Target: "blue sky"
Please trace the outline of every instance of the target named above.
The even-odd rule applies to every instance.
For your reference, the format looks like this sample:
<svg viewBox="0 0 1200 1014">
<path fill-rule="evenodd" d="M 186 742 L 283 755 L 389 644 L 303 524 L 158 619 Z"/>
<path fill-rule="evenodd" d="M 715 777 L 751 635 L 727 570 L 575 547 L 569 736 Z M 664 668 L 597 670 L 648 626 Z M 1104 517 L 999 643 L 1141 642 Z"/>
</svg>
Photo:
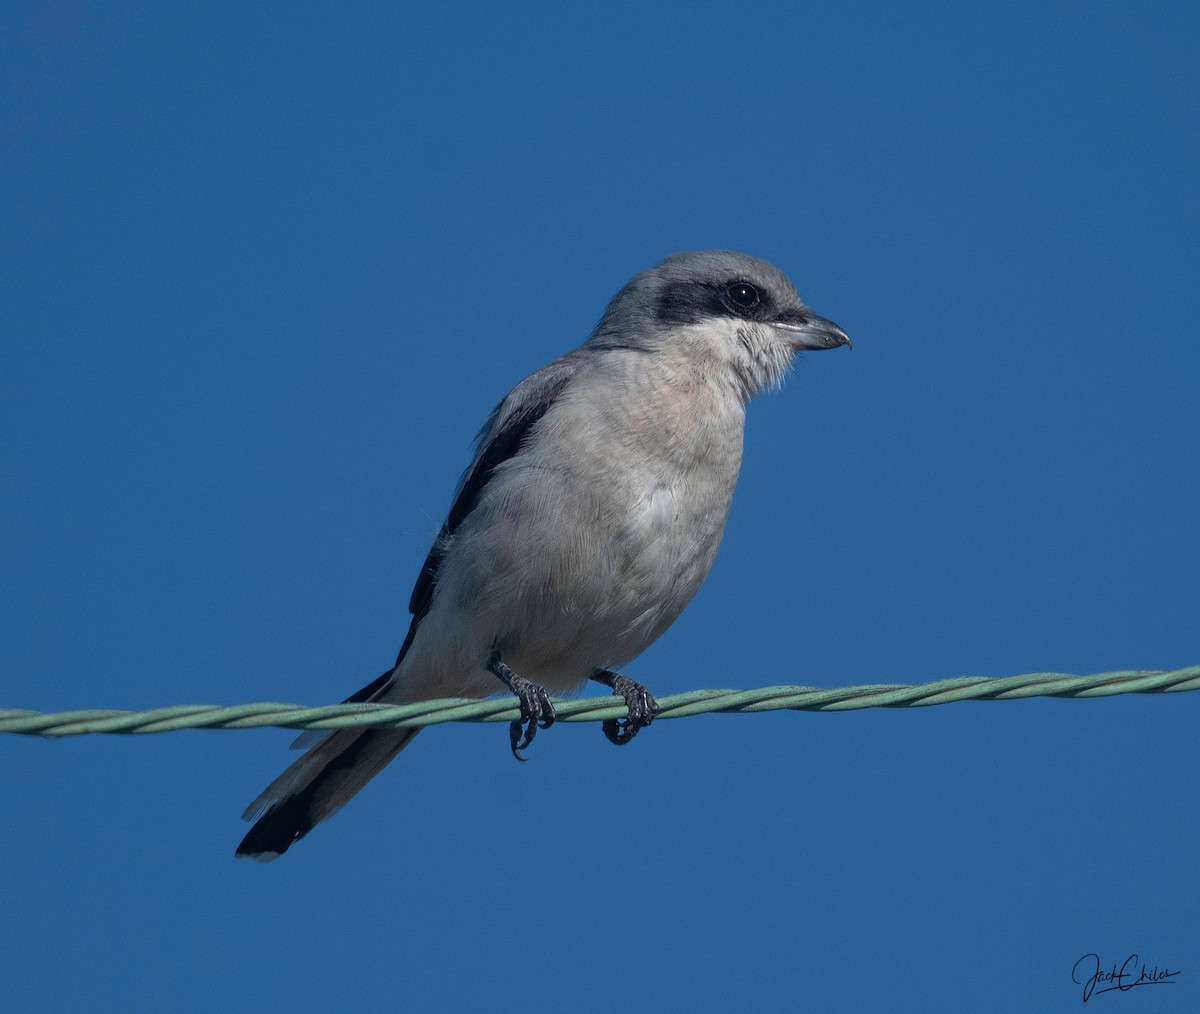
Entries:
<svg viewBox="0 0 1200 1014">
<path fill-rule="evenodd" d="M 1196 578 L 1200 564 L 1197 42 L 1195 5 L 607 5 L 597 13 L 522 3 L 400 6 L 7 4 L 0 18 L 0 584 L 1 706 L 41 709 L 341 699 L 389 665 L 405 632 L 408 593 L 486 412 L 517 380 L 582 340 L 618 286 L 671 251 L 723 246 L 770 259 L 790 275 L 807 301 L 854 336 L 855 350 L 804 358 L 785 387 L 751 406 L 743 473 L 717 566 L 679 623 L 627 671 L 662 695 L 700 687 L 921 681 L 960 675 L 1176 667 L 1200 662 Z M 42 740 L 0 737 L 0 972 L 13 1010 L 328 1010 L 351 1005 L 430 1009 L 1070 1010 L 1083 1002 L 1070 969 L 1088 951 L 1118 963 L 1131 953 L 1182 972 L 1175 984 L 1092 998 L 1098 1009 L 1185 1011 L 1200 1005 L 1200 819 L 1195 783 L 1200 694 L 1084 701 L 1041 700 L 846 714 L 717 716 L 662 723 L 618 751 L 591 725 L 556 726 L 515 765 L 502 726 L 454 726 L 428 733 L 334 820 L 271 866 L 233 862 L 242 808 L 290 759 L 284 730 Z"/>
</svg>

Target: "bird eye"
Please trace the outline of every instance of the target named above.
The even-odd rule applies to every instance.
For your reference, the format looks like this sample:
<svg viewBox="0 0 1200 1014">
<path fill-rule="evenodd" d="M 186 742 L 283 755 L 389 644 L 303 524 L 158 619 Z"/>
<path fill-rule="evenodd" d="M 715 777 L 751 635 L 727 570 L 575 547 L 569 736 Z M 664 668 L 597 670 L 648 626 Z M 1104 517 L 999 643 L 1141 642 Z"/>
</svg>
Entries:
<svg viewBox="0 0 1200 1014">
<path fill-rule="evenodd" d="M 748 310 L 760 304 L 760 297 L 758 290 L 751 284 L 744 282 L 735 282 L 728 286 L 726 292 L 731 301 L 738 306 Z"/>
</svg>

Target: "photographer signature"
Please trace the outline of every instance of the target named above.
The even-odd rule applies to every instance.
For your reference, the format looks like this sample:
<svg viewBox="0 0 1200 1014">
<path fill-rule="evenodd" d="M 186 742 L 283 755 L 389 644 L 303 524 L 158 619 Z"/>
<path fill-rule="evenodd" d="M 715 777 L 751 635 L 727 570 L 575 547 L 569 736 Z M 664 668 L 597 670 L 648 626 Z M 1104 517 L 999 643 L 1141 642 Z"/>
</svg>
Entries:
<svg viewBox="0 0 1200 1014">
<path fill-rule="evenodd" d="M 1093 952 L 1082 956 L 1075 964 L 1072 971 L 1072 980 L 1077 984 L 1083 984 L 1083 1003 L 1087 1002 L 1095 992 L 1099 994 L 1114 990 L 1127 991 L 1136 987 L 1154 984 L 1172 984 L 1174 978 L 1180 974 L 1180 970 L 1171 971 L 1166 967 L 1160 970 L 1157 965 L 1147 968 L 1136 953 L 1131 954 L 1118 969 L 1114 962 L 1110 969 L 1102 968 L 1099 956 Z M 1100 989 L 1096 989 L 1097 984 L 1108 984 Z M 1081 976 L 1089 976 L 1084 980 Z"/>
</svg>

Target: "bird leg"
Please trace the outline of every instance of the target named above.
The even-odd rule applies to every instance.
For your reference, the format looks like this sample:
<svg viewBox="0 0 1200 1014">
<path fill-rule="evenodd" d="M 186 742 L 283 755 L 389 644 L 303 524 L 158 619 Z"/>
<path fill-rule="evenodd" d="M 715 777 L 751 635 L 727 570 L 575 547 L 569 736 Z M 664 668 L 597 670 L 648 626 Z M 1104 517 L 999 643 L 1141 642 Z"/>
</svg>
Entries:
<svg viewBox="0 0 1200 1014">
<path fill-rule="evenodd" d="M 510 744 L 514 757 L 521 761 L 527 760 L 520 752 L 531 744 L 538 728 L 548 728 L 554 723 L 556 716 L 555 709 L 544 688 L 514 673 L 500 658 L 499 652 L 494 652 L 488 662 L 487 667 L 492 674 L 502 681 L 519 700 L 521 719 L 510 723 Z M 523 723 L 527 724 L 522 739 Z"/>
<path fill-rule="evenodd" d="M 612 689 L 613 693 L 624 698 L 628 714 L 627 718 L 606 720 L 601 724 L 604 735 L 615 745 L 623 745 L 631 741 L 640 729 L 651 724 L 658 712 L 658 703 L 643 685 L 625 676 L 602 669 L 590 678 Z"/>
</svg>

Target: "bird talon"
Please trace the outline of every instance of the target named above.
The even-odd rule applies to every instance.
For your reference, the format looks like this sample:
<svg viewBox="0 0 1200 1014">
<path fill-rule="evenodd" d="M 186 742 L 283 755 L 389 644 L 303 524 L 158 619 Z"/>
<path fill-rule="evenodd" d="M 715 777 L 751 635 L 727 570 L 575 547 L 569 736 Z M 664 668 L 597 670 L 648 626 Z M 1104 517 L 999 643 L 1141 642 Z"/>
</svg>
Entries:
<svg viewBox="0 0 1200 1014">
<path fill-rule="evenodd" d="M 556 711 L 544 688 L 535 685 L 538 710 L 537 726 L 544 729 L 551 727 L 556 719 Z"/>
<path fill-rule="evenodd" d="M 657 715 L 658 703 L 643 685 L 627 677 L 617 674 L 610 674 L 613 694 L 624 699 L 627 710 L 627 717 L 620 719 L 610 719 L 602 722 L 602 730 L 607 739 L 616 746 L 624 745 L 630 742 L 642 728 L 649 726 Z"/>
<path fill-rule="evenodd" d="M 510 723 L 509 735 L 510 739 L 510 747 L 514 757 L 518 760 L 524 762 L 528 759 L 520 752 L 531 743 L 533 736 L 528 734 L 522 743 L 521 739 L 523 728 L 523 722 L 518 720 Z"/>
<path fill-rule="evenodd" d="M 602 730 L 607 739 L 615 745 L 624 745 L 632 740 L 638 730 L 638 726 L 631 724 L 628 719 L 609 719 L 602 722 Z"/>
<path fill-rule="evenodd" d="M 489 662 L 489 667 L 496 676 L 501 679 L 517 698 L 519 703 L 520 718 L 510 723 L 509 735 L 510 747 L 515 758 L 521 761 L 526 760 L 521 751 L 531 745 L 538 728 L 548 728 L 554 723 L 556 716 L 554 705 L 543 687 L 517 675 L 502 662 L 496 653 Z"/>
</svg>

